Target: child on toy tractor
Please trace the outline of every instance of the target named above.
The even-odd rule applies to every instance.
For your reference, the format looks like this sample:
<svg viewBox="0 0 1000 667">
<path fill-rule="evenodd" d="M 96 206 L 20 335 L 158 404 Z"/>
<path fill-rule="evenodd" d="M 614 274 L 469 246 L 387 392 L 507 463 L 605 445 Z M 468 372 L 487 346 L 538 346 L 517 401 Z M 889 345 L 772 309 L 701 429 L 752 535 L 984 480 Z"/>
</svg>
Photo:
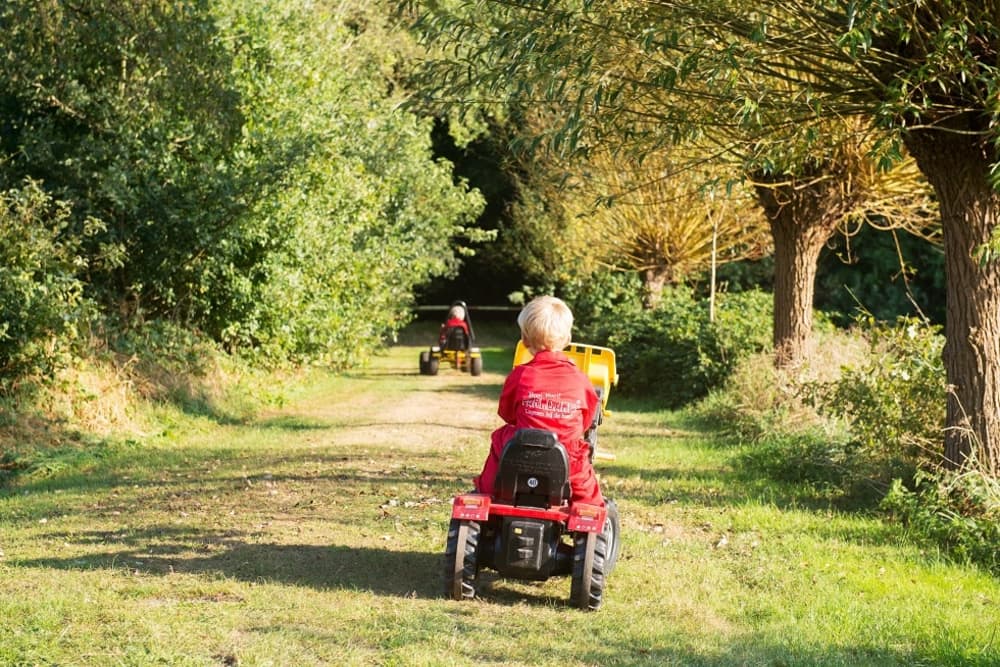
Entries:
<svg viewBox="0 0 1000 667">
<path fill-rule="evenodd" d="M 467 306 L 463 300 L 452 302 L 446 321 L 440 327 L 437 344 L 420 353 L 419 367 L 421 375 L 436 375 L 442 359 L 456 368 L 478 377 L 482 372 L 482 357 L 478 347 L 474 347 L 474 335 Z"/>
<path fill-rule="evenodd" d="M 619 548 L 617 507 L 603 498 L 591 461 L 591 447 L 585 434 L 597 425 L 604 396 L 599 397 L 590 377 L 561 352 L 569 345 L 573 318 L 565 303 L 553 297 L 539 297 L 527 304 L 518 317 L 523 345 L 532 358 L 515 367 L 504 383 L 497 412 L 505 424 L 492 433 L 490 450 L 481 473 L 474 478 L 476 492 L 455 498 L 445 560 L 446 591 L 457 600 L 475 596 L 474 582 L 479 568 L 489 566 L 506 576 L 538 580 L 561 574 L 572 574 L 571 601 L 582 609 L 598 609 L 602 602 L 605 577 L 614 566 Z M 614 379 L 612 351 L 601 348 L 610 359 L 611 371 L 605 366 L 603 377 Z M 573 545 L 561 541 L 564 534 L 573 537 Z"/>
<path fill-rule="evenodd" d="M 588 377 L 561 352 L 570 343 L 573 315 L 564 302 L 554 297 L 543 296 L 530 301 L 518 316 L 518 324 L 522 333 L 522 341 L 533 357 L 530 361 L 514 368 L 505 381 L 500 395 L 498 413 L 505 424 L 492 433 L 490 451 L 480 475 L 475 478 L 476 490 L 485 494 L 492 493 L 498 466 L 505 445 L 520 428 L 535 428 L 554 432 L 558 441 L 566 448 L 569 459 L 572 501 L 596 505 L 604 505 L 589 455 L 589 448 L 583 435 L 597 415 L 599 399 Z"/>
</svg>

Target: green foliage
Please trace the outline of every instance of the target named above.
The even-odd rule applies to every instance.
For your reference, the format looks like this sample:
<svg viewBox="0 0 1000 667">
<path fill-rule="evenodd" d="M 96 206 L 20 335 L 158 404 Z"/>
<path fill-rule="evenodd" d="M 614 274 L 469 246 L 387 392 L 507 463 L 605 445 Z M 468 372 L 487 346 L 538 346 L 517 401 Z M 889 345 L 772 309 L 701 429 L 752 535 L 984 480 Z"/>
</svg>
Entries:
<svg viewBox="0 0 1000 667">
<path fill-rule="evenodd" d="M 858 322 L 870 346 L 870 356 L 863 364 L 843 368 L 840 378 L 831 382 L 817 382 L 805 387 L 808 398 L 824 413 L 848 420 L 853 437 L 864 457 L 883 470 L 882 477 L 909 476 L 921 461 L 937 461 L 943 435 L 946 388 L 942 351 L 944 342 L 938 328 L 912 318 L 900 318 L 895 324 L 879 323 L 870 314 Z"/>
<path fill-rule="evenodd" d="M 692 413 L 699 422 L 714 430 L 720 430 L 741 446 L 735 460 L 744 474 L 762 474 L 771 480 L 804 486 L 842 502 L 869 506 L 881 496 L 868 477 L 858 450 L 842 422 L 821 416 L 801 399 L 801 381 L 789 372 L 775 368 L 772 354 L 761 353 L 742 359 L 723 385 L 713 390 L 693 407 Z M 823 333 L 820 346 L 830 346 L 842 342 L 844 335 Z M 808 368 L 800 368 L 799 372 L 812 373 Z"/>
<path fill-rule="evenodd" d="M 746 449 L 739 455 L 738 460 L 742 469 L 762 472 L 772 479 L 779 481 L 820 487 L 830 490 L 842 491 L 856 479 L 857 468 L 854 453 L 843 441 L 832 439 L 826 434 L 818 430 L 798 430 L 794 432 L 786 431 L 775 431 L 764 436 L 761 441 Z"/>
<path fill-rule="evenodd" d="M 895 480 L 882 503 L 882 508 L 907 526 L 920 538 L 943 547 L 948 553 L 961 560 L 980 564 L 995 574 L 1000 574 L 1000 485 L 997 480 L 973 469 L 962 472 L 943 472 L 919 475 L 914 489 L 910 489 L 899 480 Z"/>
<path fill-rule="evenodd" d="M 406 321 L 414 287 L 433 276 L 453 273 L 468 242 L 487 236 L 465 227 L 481 208 L 481 198 L 452 177 L 450 163 L 432 160 L 429 121 L 398 109 L 407 92 L 398 85 L 413 48 L 382 3 L 305 4 L 288 0 L 155 1 L 122 5 L 91 0 L 72 3 L 14 1 L 0 6 L 0 25 L 5 35 L 0 57 L 0 189 L 31 177 L 64 206 L 60 242 L 79 252 L 75 276 L 84 294 L 102 306 L 102 324 L 142 330 L 147 322 L 163 321 L 206 335 L 233 350 L 260 352 L 269 359 L 309 359 L 342 364 L 357 362 Z"/>
<path fill-rule="evenodd" d="M 431 160 L 430 121 L 396 109 L 399 99 L 385 93 L 400 54 L 383 47 L 385 38 L 373 25 L 378 13 L 361 14 L 370 33 L 355 34 L 347 24 L 360 22 L 359 15 L 303 10 L 295 3 L 266 3 L 228 2 L 227 29 L 255 46 L 235 53 L 250 131 L 244 145 L 244 160 L 267 170 L 281 167 L 282 179 L 247 215 L 267 230 L 263 237 L 272 250 L 251 275 L 235 275 L 227 281 L 239 314 L 218 320 L 213 328 L 226 343 L 236 347 L 258 346 L 268 354 L 316 359 L 340 365 L 357 362 L 404 324 L 414 288 L 431 277 L 455 271 L 460 237 L 479 239 L 467 226 L 482 207 L 480 195 L 452 182 L 450 163 Z M 343 66 L 343 56 L 351 52 L 351 67 Z"/>
<path fill-rule="evenodd" d="M 791 378 L 764 365 L 767 359 L 755 356 L 742 362 L 722 390 L 714 391 L 697 405 L 694 416 L 716 428 L 720 425 L 744 444 L 735 459 L 746 473 L 760 472 L 775 481 L 805 485 L 820 492 L 836 494 L 838 504 L 848 503 L 854 507 L 880 507 L 891 519 L 904 523 L 919 542 L 942 549 L 957 559 L 978 563 L 996 574 L 1000 569 L 1000 488 L 998 481 L 971 465 L 963 471 L 943 471 L 936 466 L 943 425 L 944 374 L 940 357 L 942 341 L 937 328 L 912 319 L 901 319 L 895 324 L 880 323 L 869 315 L 855 331 L 822 342 L 826 348 L 850 345 L 850 338 L 863 339 L 868 351 L 864 361 L 842 364 L 839 378 L 822 382 Z M 817 369 L 803 369 L 803 374 L 814 373 Z"/>
<path fill-rule="evenodd" d="M 550 289 L 539 290 L 538 293 L 557 293 L 570 305 L 574 315 L 574 338 L 583 342 L 598 339 L 607 322 L 629 314 L 636 315 L 642 308 L 642 287 L 640 278 L 637 273 L 599 270 L 588 275 L 578 276 Z"/>
<path fill-rule="evenodd" d="M 239 231 L 232 228 L 237 212 L 247 207 L 244 197 L 254 191 L 243 184 L 232 149 L 242 132 L 238 92 L 233 88 L 231 60 L 204 0 L 177 3 L 164 1 L 118 4 L 90 0 L 74 3 L 14 1 L 0 9 L 0 21 L 6 36 L 0 76 L 0 122 L 5 126 L 0 184 L 31 176 L 71 207 L 70 233 L 82 236 L 87 219 L 101 220 L 103 229 L 85 237 L 84 250 L 92 260 L 87 279 L 87 292 L 128 321 L 149 317 L 167 317 L 191 323 L 206 309 L 199 298 L 211 289 L 207 267 L 213 262 L 241 264 L 227 245 Z"/>
<path fill-rule="evenodd" d="M 898 316 L 922 314 L 936 323 L 944 323 L 944 255 L 939 246 L 910 234 L 883 231 L 864 224 L 854 236 L 834 238 L 835 245 L 826 251 L 820 260 L 817 274 L 815 308 L 828 312 L 838 325 L 846 326 L 853 322 L 858 309 L 869 312 L 879 320 L 892 321 Z"/>
<path fill-rule="evenodd" d="M 723 391 L 714 393 L 697 408 L 701 417 L 724 424 L 743 440 L 755 443 L 740 456 L 744 467 L 759 470 L 778 480 L 812 483 L 838 490 L 844 498 L 868 504 L 881 498 L 894 478 L 912 481 L 922 465 L 925 469 L 938 460 L 944 420 L 944 374 L 941 357 L 942 338 L 936 328 L 912 319 L 902 319 L 891 325 L 868 316 L 855 331 L 823 343 L 830 346 L 850 344 L 850 338 L 863 338 L 867 351 L 862 360 L 842 363 L 835 379 L 807 379 L 818 371 L 804 367 L 799 377 L 787 377 L 763 369 L 758 362 L 749 367 L 741 365 Z M 819 369 L 828 376 L 831 369 Z"/>
<path fill-rule="evenodd" d="M 24 376 L 47 378 L 65 361 L 66 344 L 75 332 L 75 324 L 87 310 L 87 304 L 82 295 L 83 287 L 76 274 L 86 263 L 78 254 L 79 238 L 64 235 L 70 217 L 66 204 L 52 200 L 35 182 L 27 181 L 22 188 L 0 192 L 0 393 L 6 393 Z M 94 223 L 88 229 L 92 234 L 101 228 Z"/>
<path fill-rule="evenodd" d="M 621 391 L 626 394 L 654 397 L 673 407 L 683 405 L 703 396 L 726 380 L 741 358 L 770 346 L 771 298 L 760 291 L 719 295 L 715 322 L 710 322 L 708 301 L 696 299 L 690 288 L 678 287 L 664 291 L 662 303 L 655 310 L 618 312 L 605 315 L 596 333 L 598 339 L 615 350 L 622 383 Z"/>
<path fill-rule="evenodd" d="M 812 408 L 803 405 L 798 399 L 795 383 L 786 372 L 775 367 L 772 352 L 761 352 L 741 359 L 723 384 L 712 390 L 691 409 L 696 419 L 742 442 L 759 443 L 778 433 L 798 433 L 812 429 L 821 430 L 821 422 Z"/>
</svg>

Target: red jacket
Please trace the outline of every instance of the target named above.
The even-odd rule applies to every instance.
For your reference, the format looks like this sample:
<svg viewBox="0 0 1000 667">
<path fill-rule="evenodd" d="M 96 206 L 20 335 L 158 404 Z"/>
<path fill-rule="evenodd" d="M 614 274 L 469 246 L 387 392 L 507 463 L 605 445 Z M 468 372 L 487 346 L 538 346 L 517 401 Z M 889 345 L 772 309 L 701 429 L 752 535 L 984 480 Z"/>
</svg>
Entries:
<svg viewBox="0 0 1000 667">
<path fill-rule="evenodd" d="M 439 333 L 439 344 L 443 346 L 445 344 L 447 337 L 447 332 L 453 327 L 460 327 L 465 331 L 467 338 L 470 334 L 470 328 L 467 322 L 463 319 L 453 318 L 448 318 L 441 326 Z"/>
<path fill-rule="evenodd" d="M 505 381 L 499 401 L 498 414 L 505 421 L 505 425 L 494 431 L 491 437 L 491 448 L 481 473 L 474 480 L 478 492 L 492 494 L 503 447 L 519 428 L 537 428 L 553 431 L 566 449 L 569 461 L 572 501 L 603 505 L 603 501 L 589 456 L 589 447 L 583 436 L 596 414 L 599 399 L 589 379 L 561 352 L 544 350 L 535 355 L 532 360 L 513 369 Z"/>
</svg>

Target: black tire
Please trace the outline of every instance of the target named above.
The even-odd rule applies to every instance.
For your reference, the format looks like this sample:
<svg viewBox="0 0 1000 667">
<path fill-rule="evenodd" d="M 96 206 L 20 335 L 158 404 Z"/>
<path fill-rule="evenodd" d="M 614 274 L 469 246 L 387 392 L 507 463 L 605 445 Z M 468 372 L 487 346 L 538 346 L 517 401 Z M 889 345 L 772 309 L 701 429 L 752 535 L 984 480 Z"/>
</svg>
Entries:
<svg viewBox="0 0 1000 667">
<path fill-rule="evenodd" d="M 602 604 L 605 581 L 605 566 L 608 546 L 604 535 L 596 533 L 575 533 L 574 538 L 574 556 L 570 600 L 573 605 L 582 610 L 597 611 Z"/>
<path fill-rule="evenodd" d="M 606 500 L 607 510 L 607 515 L 603 533 L 607 544 L 608 554 L 605 567 L 605 574 L 609 575 L 613 572 L 620 554 L 621 542 L 620 521 L 616 503 L 612 500 Z"/>
<path fill-rule="evenodd" d="M 444 562 L 444 590 L 446 597 L 456 600 L 471 599 L 475 597 L 475 580 L 477 572 L 477 555 L 480 527 L 477 522 L 452 519 L 449 526 Z"/>
<path fill-rule="evenodd" d="M 594 456 L 597 448 L 597 428 L 603 421 L 603 411 L 602 404 L 598 402 L 595 416 L 591 425 L 584 434 L 584 438 L 588 444 L 590 462 L 593 463 Z"/>
<path fill-rule="evenodd" d="M 434 357 L 430 357 L 428 364 L 428 374 L 433 376 L 438 374 L 439 367 L 439 359 Z"/>
<path fill-rule="evenodd" d="M 425 375 L 429 374 L 429 370 L 430 352 L 426 350 L 420 353 L 419 362 L 420 375 Z"/>
<path fill-rule="evenodd" d="M 483 362 L 482 357 L 472 357 L 470 364 L 470 369 L 471 375 L 475 376 L 479 376 L 482 374 L 483 366 Z"/>
</svg>

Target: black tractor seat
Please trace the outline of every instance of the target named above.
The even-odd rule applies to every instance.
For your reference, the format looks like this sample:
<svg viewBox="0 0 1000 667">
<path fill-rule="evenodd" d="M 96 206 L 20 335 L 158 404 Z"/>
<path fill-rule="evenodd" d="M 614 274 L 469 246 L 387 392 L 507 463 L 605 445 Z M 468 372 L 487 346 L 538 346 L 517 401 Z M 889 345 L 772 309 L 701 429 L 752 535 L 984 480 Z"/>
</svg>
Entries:
<svg viewBox="0 0 1000 667">
<path fill-rule="evenodd" d="M 554 433 L 545 430 L 521 428 L 505 445 L 502 452 L 495 482 L 494 499 L 498 502 L 520 506 L 542 508 L 559 507 L 569 500 L 571 493 L 569 481 L 569 466 L 567 453 L 564 446 L 557 439 Z"/>
</svg>

